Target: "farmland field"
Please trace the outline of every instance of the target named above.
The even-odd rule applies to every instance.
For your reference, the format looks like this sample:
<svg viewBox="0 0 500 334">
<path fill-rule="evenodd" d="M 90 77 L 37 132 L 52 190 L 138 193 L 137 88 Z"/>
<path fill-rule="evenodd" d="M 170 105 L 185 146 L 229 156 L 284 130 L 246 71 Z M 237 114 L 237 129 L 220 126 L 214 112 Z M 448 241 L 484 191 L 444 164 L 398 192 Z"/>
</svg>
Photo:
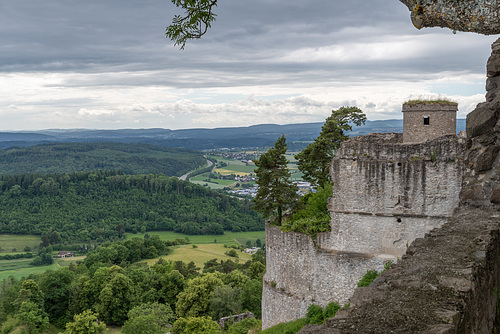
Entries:
<svg viewBox="0 0 500 334">
<path fill-rule="evenodd" d="M 223 235 L 188 235 L 167 231 L 153 231 L 147 233 L 150 235 L 158 235 L 162 241 L 163 240 L 188 239 L 192 244 L 210 244 L 215 242 L 218 244 L 224 244 L 228 245 L 237 244 L 245 245 L 247 241 L 251 241 L 253 245 L 257 239 L 260 239 L 263 243 L 265 239 L 265 231 L 237 232 L 230 232 L 226 231 Z M 134 237 L 144 238 L 144 234 L 140 233 L 135 234 L 127 233 L 126 235 L 126 239 L 130 239 Z"/>
<path fill-rule="evenodd" d="M 193 248 L 193 245 L 185 245 L 177 247 L 174 250 L 172 254 L 160 257 L 166 260 L 177 261 L 183 261 L 187 263 L 193 261 L 197 267 L 203 268 L 203 264 L 208 261 L 215 258 L 219 260 L 226 260 L 230 259 L 234 261 L 239 258 L 239 262 L 245 262 L 251 259 L 251 255 L 237 250 L 238 258 L 228 256 L 224 253 L 233 248 L 227 248 L 222 244 L 201 244 L 196 247 L 198 248 Z M 159 259 L 153 259 L 142 261 L 151 265 L 157 262 Z"/>
<path fill-rule="evenodd" d="M 19 235 L 11 234 L 7 235 L 3 234 L 5 235 L 0 235 L 0 254 L 12 253 L 13 249 L 15 249 L 15 252 L 24 252 L 24 249 L 27 245 L 33 249 L 37 248 L 41 242 L 41 238 L 39 236 L 31 235 Z"/>
<path fill-rule="evenodd" d="M 49 269 L 55 270 L 59 268 L 68 266 L 72 263 L 79 261 L 84 261 L 82 260 L 86 257 L 82 256 L 81 257 L 77 257 L 62 259 L 55 259 L 54 264 L 46 266 L 30 266 L 29 264 L 33 259 L 2 260 L 0 260 L 0 283 L 6 278 L 10 276 L 14 276 L 16 278 L 26 277 L 32 274 L 40 274 L 44 272 Z"/>
<path fill-rule="evenodd" d="M 210 179 L 210 182 L 207 182 L 208 177 L 208 173 L 204 174 L 203 174 L 190 178 L 190 182 L 201 185 L 207 185 L 212 189 L 221 189 L 225 187 L 228 187 L 238 182 L 234 180 L 232 180 Z"/>
<path fill-rule="evenodd" d="M 10 276 L 14 276 L 16 278 L 27 277 L 31 274 L 40 274 L 44 272 L 49 269 L 57 270 L 60 266 L 56 263 L 48 266 L 40 266 L 36 267 L 32 266 L 28 266 L 30 261 L 23 263 L 15 260 L 11 260 L 7 262 L 9 262 L 11 267 L 15 267 L 15 269 L 6 270 L 0 271 L 0 283 L 6 278 Z M 4 264 L 3 262 L 0 266 Z"/>
</svg>

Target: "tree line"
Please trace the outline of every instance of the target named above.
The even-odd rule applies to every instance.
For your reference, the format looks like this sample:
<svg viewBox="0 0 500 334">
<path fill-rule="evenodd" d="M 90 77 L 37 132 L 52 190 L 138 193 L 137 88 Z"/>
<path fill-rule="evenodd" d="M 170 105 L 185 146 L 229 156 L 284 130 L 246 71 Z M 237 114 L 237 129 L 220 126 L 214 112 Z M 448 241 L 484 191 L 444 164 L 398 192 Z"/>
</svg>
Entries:
<svg viewBox="0 0 500 334">
<path fill-rule="evenodd" d="M 133 233 L 151 231 L 173 231 L 188 234 L 222 234 L 226 231 L 247 231 L 264 230 L 263 218 L 252 209 L 251 201 L 236 199 L 215 191 L 181 180 L 163 175 L 128 175 L 115 171 L 95 171 L 58 174 L 24 174 L 0 176 L 0 199 L 2 206 L 0 213 L 0 233 L 25 234 L 42 235 L 43 246 L 79 242 L 102 242 L 122 238 L 126 232 Z"/>
</svg>

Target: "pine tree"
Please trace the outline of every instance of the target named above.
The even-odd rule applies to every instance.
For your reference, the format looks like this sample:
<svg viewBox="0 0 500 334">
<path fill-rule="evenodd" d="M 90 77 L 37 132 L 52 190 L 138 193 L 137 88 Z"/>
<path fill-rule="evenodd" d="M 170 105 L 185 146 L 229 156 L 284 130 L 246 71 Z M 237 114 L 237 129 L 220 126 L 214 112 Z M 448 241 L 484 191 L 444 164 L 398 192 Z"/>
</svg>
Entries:
<svg viewBox="0 0 500 334">
<path fill-rule="evenodd" d="M 345 133 L 352 130 L 352 125 L 360 126 L 366 122 L 366 116 L 358 107 L 342 107 L 337 110 L 333 110 L 331 115 L 327 118 L 319 136 L 301 152 L 295 156 L 299 170 L 303 173 L 303 179 L 312 183 L 318 186 L 323 186 L 330 181 L 329 168 L 335 152 L 340 146 L 341 142 L 346 140 L 350 137 Z"/>
<path fill-rule="evenodd" d="M 258 168 L 255 170 L 258 180 L 256 181 L 259 186 L 256 196 L 253 200 L 255 204 L 254 209 L 262 213 L 266 218 L 275 215 L 275 224 L 281 225 L 283 213 L 294 206 L 298 198 L 297 192 L 298 187 L 290 181 L 290 173 L 287 167 L 288 161 L 285 156 L 287 150 L 286 139 L 283 134 L 276 142 L 273 147 L 263 154 L 260 157 L 255 163 Z"/>
</svg>

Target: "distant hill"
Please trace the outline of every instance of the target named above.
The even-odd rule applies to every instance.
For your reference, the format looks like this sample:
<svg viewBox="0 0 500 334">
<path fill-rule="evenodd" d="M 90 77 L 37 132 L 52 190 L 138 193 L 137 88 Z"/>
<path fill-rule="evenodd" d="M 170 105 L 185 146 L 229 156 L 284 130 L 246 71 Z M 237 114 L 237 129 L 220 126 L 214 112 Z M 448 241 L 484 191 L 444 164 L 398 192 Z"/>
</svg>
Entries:
<svg viewBox="0 0 500 334">
<path fill-rule="evenodd" d="M 168 148 L 146 144 L 132 143 L 54 143 L 25 147 L 12 147 L 0 150 L 0 174 L 8 175 L 26 173 L 65 173 L 81 171 L 104 170 L 119 170 L 127 174 L 142 174 L 159 173 L 171 176 L 179 176 L 189 171 L 205 165 L 206 161 L 201 153 L 181 148 Z"/>
<path fill-rule="evenodd" d="M 28 132 L 6 132 L 0 133 L 0 149 L 15 146 L 31 146 L 43 143 L 68 142 L 79 143 L 84 142 L 88 143 L 105 142 L 130 143 L 143 143 L 166 147 L 179 147 L 197 150 L 228 148 L 270 147 L 282 133 L 286 136 L 289 149 L 294 150 L 299 150 L 319 135 L 323 122 L 310 123 L 290 124 L 285 125 L 267 124 L 256 125 L 247 127 L 238 127 L 207 129 L 186 129 L 180 130 L 156 129 L 91 130 L 85 129 L 59 130 L 48 130 Z M 367 121 L 364 126 L 354 128 L 351 136 L 362 135 L 377 132 L 381 133 L 394 132 L 402 132 L 402 119 Z M 457 124 L 457 131 L 465 130 L 465 119 L 458 119 Z"/>
</svg>

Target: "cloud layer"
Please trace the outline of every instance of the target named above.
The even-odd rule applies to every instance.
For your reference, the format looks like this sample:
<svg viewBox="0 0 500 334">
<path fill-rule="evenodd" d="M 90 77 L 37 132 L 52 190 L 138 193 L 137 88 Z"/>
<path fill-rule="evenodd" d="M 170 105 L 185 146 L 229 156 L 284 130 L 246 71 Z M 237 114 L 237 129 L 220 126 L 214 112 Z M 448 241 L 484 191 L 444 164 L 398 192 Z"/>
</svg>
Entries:
<svg viewBox="0 0 500 334">
<path fill-rule="evenodd" d="M 462 33 L 436 28 L 419 31 L 411 26 L 408 9 L 397 0 L 308 1 L 288 0 L 221 1 L 216 10 L 218 17 L 212 28 L 204 38 L 188 43 L 184 51 L 177 50 L 164 36 L 164 29 L 178 9 L 166 1 L 148 0 L 138 2 L 111 0 L 78 2 L 71 0 L 24 1 L 0 1 L 0 130 L 63 128 L 137 128 L 162 127 L 174 129 L 200 127 L 242 126 L 264 123 L 322 122 L 333 109 L 345 105 L 355 105 L 363 109 L 370 119 L 401 118 L 401 105 L 407 98 L 444 96 L 459 102 L 459 117 L 463 117 L 479 102 L 484 101 L 485 66 L 494 37 Z"/>
</svg>

